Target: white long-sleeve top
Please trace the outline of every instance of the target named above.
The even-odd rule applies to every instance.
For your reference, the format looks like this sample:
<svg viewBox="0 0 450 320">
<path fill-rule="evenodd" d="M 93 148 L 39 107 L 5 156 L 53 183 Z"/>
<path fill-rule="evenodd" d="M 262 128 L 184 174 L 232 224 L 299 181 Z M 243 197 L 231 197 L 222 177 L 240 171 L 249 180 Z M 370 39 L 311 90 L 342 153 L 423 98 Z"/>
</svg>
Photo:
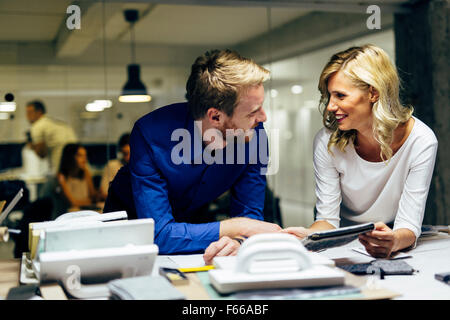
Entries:
<svg viewBox="0 0 450 320">
<path fill-rule="evenodd" d="M 418 119 L 414 117 L 415 122 L 412 130 L 404 143 L 387 164 L 383 162 L 370 162 L 363 159 L 356 153 L 353 143 L 349 143 L 343 153 L 334 146 L 332 149 L 334 156 L 328 152 L 327 146 L 331 133 L 328 129 L 324 128 L 317 133 L 314 140 L 314 154 L 313 158 L 316 184 L 316 220 L 325 220 L 336 227 L 361 223 L 382 221 L 386 223 L 394 223 L 393 230 L 404 228 L 411 230 L 415 235 L 417 240 L 420 235 L 427 197 L 434 167 L 438 144 L 436 137 L 431 129 Z"/>
</svg>

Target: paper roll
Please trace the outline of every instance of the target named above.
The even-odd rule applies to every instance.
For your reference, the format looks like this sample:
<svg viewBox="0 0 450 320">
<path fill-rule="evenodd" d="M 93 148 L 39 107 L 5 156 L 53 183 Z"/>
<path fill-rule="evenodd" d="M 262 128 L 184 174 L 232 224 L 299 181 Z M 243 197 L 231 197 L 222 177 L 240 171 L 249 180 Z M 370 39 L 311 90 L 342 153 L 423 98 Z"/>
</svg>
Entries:
<svg viewBox="0 0 450 320">
<path fill-rule="evenodd" d="M 0 241 L 7 242 L 8 242 L 9 238 L 9 234 L 8 229 L 7 227 L 0 227 Z"/>
</svg>

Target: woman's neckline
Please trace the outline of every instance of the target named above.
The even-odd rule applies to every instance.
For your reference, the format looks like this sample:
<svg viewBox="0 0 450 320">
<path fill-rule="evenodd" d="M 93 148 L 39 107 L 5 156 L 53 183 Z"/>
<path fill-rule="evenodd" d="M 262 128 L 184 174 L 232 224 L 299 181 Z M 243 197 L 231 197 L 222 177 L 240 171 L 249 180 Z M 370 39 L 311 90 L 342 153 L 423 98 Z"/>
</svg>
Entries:
<svg viewBox="0 0 450 320">
<path fill-rule="evenodd" d="M 397 154 L 401 152 L 401 151 L 408 142 L 416 127 L 417 123 L 417 119 L 413 116 L 411 117 L 414 121 L 413 126 L 407 137 L 404 141 L 403 143 L 393 155 L 391 158 L 391 160 L 395 158 Z M 363 158 L 359 155 L 355 148 L 355 146 L 352 142 L 352 150 L 358 159 L 359 159 L 364 162 L 372 165 L 383 164 L 386 162 L 384 161 L 370 161 Z"/>
</svg>

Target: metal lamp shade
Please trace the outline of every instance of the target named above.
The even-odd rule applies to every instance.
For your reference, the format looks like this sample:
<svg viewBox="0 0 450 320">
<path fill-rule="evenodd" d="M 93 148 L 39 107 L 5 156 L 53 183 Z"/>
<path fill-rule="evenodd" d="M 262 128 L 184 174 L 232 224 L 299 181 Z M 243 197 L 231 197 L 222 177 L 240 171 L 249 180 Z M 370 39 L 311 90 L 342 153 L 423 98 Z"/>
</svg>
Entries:
<svg viewBox="0 0 450 320">
<path fill-rule="evenodd" d="M 141 82 L 140 77 L 140 66 L 137 64 L 129 64 L 128 67 L 128 79 L 127 83 L 123 87 L 121 96 L 119 97 L 119 101 L 124 102 L 147 102 L 151 100 L 151 98 L 148 94 L 145 85 Z"/>
</svg>

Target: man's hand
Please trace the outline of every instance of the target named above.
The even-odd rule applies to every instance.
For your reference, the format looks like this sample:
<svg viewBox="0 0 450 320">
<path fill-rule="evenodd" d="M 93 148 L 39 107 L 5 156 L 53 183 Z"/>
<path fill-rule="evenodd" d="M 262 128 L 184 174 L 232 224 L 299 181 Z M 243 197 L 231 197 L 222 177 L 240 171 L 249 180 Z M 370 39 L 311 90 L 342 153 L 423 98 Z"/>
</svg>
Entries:
<svg viewBox="0 0 450 320">
<path fill-rule="evenodd" d="M 31 146 L 32 150 L 34 150 L 39 157 L 42 158 L 46 157 L 48 152 L 46 144 L 43 142 L 39 143 L 32 143 Z"/>
<path fill-rule="evenodd" d="M 228 236 L 224 236 L 217 241 L 211 243 L 205 251 L 203 257 L 206 265 L 211 265 L 214 257 L 219 256 L 223 256 L 236 255 L 240 247 L 240 243 L 236 240 L 232 239 Z"/>
<path fill-rule="evenodd" d="M 367 252 L 372 256 L 378 258 L 386 258 L 390 256 L 392 252 L 396 251 L 397 244 L 398 240 L 396 236 L 395 232 L 382 222 L 377 222 L 375 225 L 375 230 L 359 235 L 359 240 L 364 246 Z"/>
<path fill-rule="evenodd" d="M 280 226 L 276 224 L 249 218 L 242 217 L 238 217 L 222 221 L 220 225 L 220 237 L 227 236 L 233 238 L 238 236 L 242 236 L 249 237 L 256 234 L 265 233 L 272 233 L 277 232 L 281 230 Z"/>
<path fill-rule="evenodd" d="M 313 233 L 313 231 L 309 229 L 302 227 L 290 227 L 280 230 L 280 232 L 294 235 L 295 236 L 300 239 L 302 239 Z"/>
</svg>

